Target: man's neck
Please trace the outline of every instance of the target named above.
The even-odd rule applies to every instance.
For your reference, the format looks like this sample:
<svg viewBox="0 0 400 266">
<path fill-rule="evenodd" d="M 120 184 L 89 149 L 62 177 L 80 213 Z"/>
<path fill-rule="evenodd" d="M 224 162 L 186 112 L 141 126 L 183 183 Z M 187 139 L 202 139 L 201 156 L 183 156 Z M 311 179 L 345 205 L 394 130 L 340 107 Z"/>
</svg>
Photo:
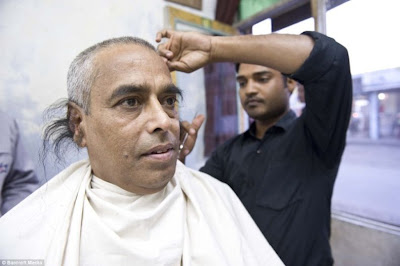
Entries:
<svg viewBox="0 0 400 266">
<path fill-rule="evenodd" d="M 265 134 L 266 131 L 276 123 L 276 121 L 271 121 L 259 120 L 255 120 L 255 125 L 256 127 L 255 134 L 258 139 L 262 139 Z"/>
<path fill-rule="evenodd" d="M 264 136 L 266 131 L 277 123 L 288 111 L 286 111 L 280 116 L 272 119 L 264 120 L 255 120 L 255 125 L 256 127 L 255 134 L 258 139 L 262 139 Z"/>
</svg>

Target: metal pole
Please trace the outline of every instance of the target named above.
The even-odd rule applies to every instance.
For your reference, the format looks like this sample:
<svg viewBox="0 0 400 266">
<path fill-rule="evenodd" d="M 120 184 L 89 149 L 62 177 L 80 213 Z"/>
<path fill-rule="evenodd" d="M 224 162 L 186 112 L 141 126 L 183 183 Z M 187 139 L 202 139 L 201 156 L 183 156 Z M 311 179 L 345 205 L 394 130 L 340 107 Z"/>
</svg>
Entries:
<svg viewBox="0 0 400 266">
<path fill-rule="evenodd" d="M 379 129 L 379 101 L 378 97 L 377 92 L 373 92 L 369 94 L 369 135 L 370 139 L 374 140 L 378 140 L 380 138 Z"/>
<path fill-rule="evenodd" d="M 311 0 L 311 3 L 312 15 L 314 19 L 314 27 L 315 31 L 325 34 L 326 34 L 326 0 Z"/>
</svg>

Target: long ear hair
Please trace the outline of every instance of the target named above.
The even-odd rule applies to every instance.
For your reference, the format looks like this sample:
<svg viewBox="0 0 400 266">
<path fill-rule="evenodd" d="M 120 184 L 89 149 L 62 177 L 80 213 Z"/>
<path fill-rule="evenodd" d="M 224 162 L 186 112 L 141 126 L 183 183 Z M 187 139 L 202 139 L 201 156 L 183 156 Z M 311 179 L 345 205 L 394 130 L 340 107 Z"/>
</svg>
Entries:
<svg viewBox="0 0 400 266">
<path fill-rule="evenodd" d="M 70 118 L 68 113 L 68 109 L 69 101 L 66 99 L 60 99 L 47 108 L 44 112 L 43 118 L 45 125 L 43 132 L 42 147 L 40 151 L 39 157 L 44 169 L 46 169 L 45 164 L 46 159 L 51 152 L 55 157 L 56 163 L 62 164 L 65 161 L 63 156 L 68 149 L 72 146 L 77 150 L 79 150 L 79 148 L 76 144 L 73 139 L 74 134 L 70 126 Z"/>
</svg>

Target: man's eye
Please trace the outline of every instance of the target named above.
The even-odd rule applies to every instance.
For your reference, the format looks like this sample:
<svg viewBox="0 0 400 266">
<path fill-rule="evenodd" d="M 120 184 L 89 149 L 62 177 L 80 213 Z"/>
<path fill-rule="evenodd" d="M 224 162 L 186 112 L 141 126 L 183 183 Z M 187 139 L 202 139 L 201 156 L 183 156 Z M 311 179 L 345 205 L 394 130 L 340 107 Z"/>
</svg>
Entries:
<svg viewBox="0 0 400 266">
<path fill-rule="evenodd" d="M 239 87 L 244 87 L 246 83 L 244 81 L 240 81 L 239 83 L 238 81 Z"/>
<path fill-rule="evenodd" d="M 269 78 L 267 77 L 260 77 L 258 80 L 259 82 L 264 83 L 269 81 Z"/>
<path fill-rule="evenodd" d="M 175 106 L 176 101 L 177 103 L 177 98 L 175 97 L 169 97 L 165 99 L 165 104 L 168 106 Z"/>
<path fill-rule="evenodd" d="M 139 103 L 137 99 L 135 98 L 128 98 L 130 99 L 126 99 L 122 101 L 121 100 L 121 105 L 131 107 L 136 107 Z"/>
</svg>

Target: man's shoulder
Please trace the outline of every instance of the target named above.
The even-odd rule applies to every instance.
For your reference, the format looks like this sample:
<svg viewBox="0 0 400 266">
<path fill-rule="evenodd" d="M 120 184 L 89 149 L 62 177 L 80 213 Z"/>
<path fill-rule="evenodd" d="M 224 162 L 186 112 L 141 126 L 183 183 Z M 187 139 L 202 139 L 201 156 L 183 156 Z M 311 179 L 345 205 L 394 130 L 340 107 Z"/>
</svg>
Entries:
<svg viewBox="0 0 400 266">
<path fill-rule="evenodd" d="M 60 225 L 64 224 L 66 218 L 72 211 L 80 188 L 85 179 L 83 175 L 87 174 L 90 169 L 90 165 L 88 161 L 84 160 L 73 164 L 58 174 L 4 215 L 0 220 L 0 255 L 5 251 L 11 258 L 17 255 L 25 254 L 31 254 L 37 256 L 45 254 L 48 247 L 52 240 L 52 236 L 60 229 Z"/>
<path fill-rule="evenodd" d="M 20 203 L 4 215 L 0 221 L 0 225 L 4 220 L 4 218 L 11 219 L 12 216 L 27 216 L 32 215 L 36 217 L 40 216 L 41 214 L 45 215 L 55 207 L 58 208 L 62 206 L 61 202 L 68 198 L 73 197 L 77 192 L 85 174 L 90 170 L 90 164 L 86 159 L 72 164 L 51 179 L 31 194 Z"/>
</svg>

